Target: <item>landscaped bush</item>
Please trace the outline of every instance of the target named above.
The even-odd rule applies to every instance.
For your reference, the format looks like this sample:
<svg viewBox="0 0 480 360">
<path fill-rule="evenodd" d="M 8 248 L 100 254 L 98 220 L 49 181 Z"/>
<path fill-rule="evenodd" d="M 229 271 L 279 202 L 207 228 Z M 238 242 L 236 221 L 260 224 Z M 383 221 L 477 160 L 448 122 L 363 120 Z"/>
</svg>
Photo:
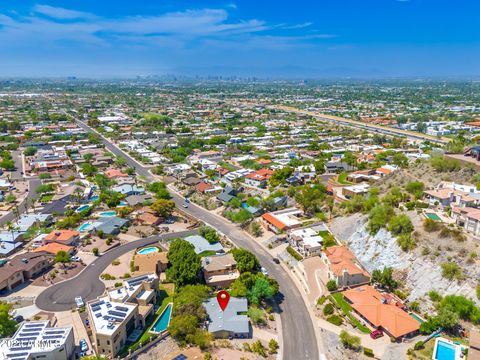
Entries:
<svg viewBox="0 0 480 360">
<path fill-rule="evenodd" d="M 343 318 L 337 315 L 330 315 L 326 320 L 331 323 L 335 325 L 339 326 L 343 324 Z"/>
<path fill-rule="evenodd" d="M 317 305 L 323 305 L 325 302 L 327 298 L 323 295 L 317 300 Z"/>
<path fill-rule="evenodd" d="M 323 314 L 326 316 L 331 315 L 334 313 L 334 307 L 333 305 L 329 303 L 330 304 L 326 304 L 323 310 Z"/>
<path fill-rule="evenodd" d="M 336 281 L 334 280 L 329 280 L 326 285 L 326 286 L 329 291 L 333 291 L 337 290 L 338 287 Z"/>
<path fill-rule="evenodd" d="M 363 352 L 365 356 L 370 357 L 374 357 L 374 353 L 372 349 L 368 348 L 363 348 Z"/>
<path fill-rule="evenodd" d="M 425 345 L 424 347 L 424 343 L 423 341 L 419 341 L 417 342 L 416 342 L 414 346 L 414 350 L 416 350 L 416 351 L 424 349 Z"/>
</svg>

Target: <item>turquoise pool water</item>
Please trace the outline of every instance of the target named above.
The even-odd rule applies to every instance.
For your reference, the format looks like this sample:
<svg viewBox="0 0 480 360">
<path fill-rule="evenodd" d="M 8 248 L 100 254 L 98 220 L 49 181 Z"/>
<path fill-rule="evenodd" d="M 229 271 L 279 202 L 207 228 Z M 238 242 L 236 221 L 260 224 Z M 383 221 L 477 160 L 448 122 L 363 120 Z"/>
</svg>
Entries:
<svg viewBox="0 0 480 360">
<path fill-rule="evenodd" d="M 159 249 L 156 247 L 145 247 L 147 248 L 143 248 L 138 251 L 139 254 L 147 254 L 155 252 L 159 252 Z"/>
<path fill-rule="evenodd" d="M 425 322 L 424 320 L 419 317 L 419 316 L 414 313 L 409 313 L 410 316 L 416 320 L 421 324 Z"/>
<path fill-rule="evenodd" d="M 112 217 L 116 215 L 116 212 L 114 211 L 107 211 L 99 213 L 99 216 L 104 217 Z"/>
<path fill-rule="evenodd" d="M 441 219 L 437 214 L 433 213 L 426 213 L 426 216 L 431 219 L 437 221 L 441 221 Z"/>
<path fill-rule="evenodd" d="M 152 327 L 151 330 L 155 332 L 160 333 L 166 330 L 168 327 L 170 320 L 172 307 L 172 303 L 169 303 L 163 311 Z"/>
<path fill-rule="evenodd" d="M 79 209 L 78 207 L 76 211 L 79 212 L 81 212 L 90 208 L 90 205 L 83 205 L 79 207 Z"/>
<path fill-rule="evenodd" d="M 89 222 L 83 224 L 79 227 L 78 231 L 80 232 L 84 232 L 88 230 L 88 229 L 93 225 L 92 224 L 88 223 Z"/>
<path fill-rule="evenodd" d="M 436 354 L 435 355 L 434 359 L 437 360 L 455 360 L 455 346 L 452 344 L 447 343 L 443 341 L 439 340 L 437 344 Z"/>
<path fill-rule="evenodd" d="M 95 201 L 99 199 L 99 196 L 97 195 L 95 195 L 90 198 L 92 199 L 90 200 Z"/>
<path fill-rule="evenodd" d="M 120 201 L 119 206 L 126 206 L 127 204 L 128 203 L 124 201 Z"/>
</svg>

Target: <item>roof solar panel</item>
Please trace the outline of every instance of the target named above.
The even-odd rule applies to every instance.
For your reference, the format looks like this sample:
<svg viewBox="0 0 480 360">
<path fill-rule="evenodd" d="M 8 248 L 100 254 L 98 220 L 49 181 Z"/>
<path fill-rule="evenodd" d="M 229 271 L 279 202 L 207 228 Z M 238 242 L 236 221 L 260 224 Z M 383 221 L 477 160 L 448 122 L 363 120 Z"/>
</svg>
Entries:
<svg viewBox="0 0 480 360">
<path fill-rule="evenodd" d="M 96 318 L 98 318 L 102 316 L 102 313 L 100 312 L 95 314 Z"/>
<path fill-rule="evenodd" d="M 115 306 L 115 309 L 119 311 L 126 312 L 128 311 L 128 308 L 127 307 L 119 306 Z"/>
<path fill-rule="evenodd" d="M 109 310 L 108 313 L 109 314 L 115 316 L 117 316 L 123 318 L 127 315 L 125 313 L 113 310 Z"/>
</svg>

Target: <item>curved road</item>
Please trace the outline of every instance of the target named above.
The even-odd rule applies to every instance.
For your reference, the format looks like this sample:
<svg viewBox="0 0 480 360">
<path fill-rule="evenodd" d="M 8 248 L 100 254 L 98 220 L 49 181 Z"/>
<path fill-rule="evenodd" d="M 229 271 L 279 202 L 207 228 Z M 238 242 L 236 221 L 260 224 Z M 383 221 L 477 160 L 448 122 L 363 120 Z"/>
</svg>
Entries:
<svg viewBox="0 0 480 360">
<path fill-rule="evenodd" d="M 318 344 L 312 318 L 297 287 L 289 275 L 281 266 L 274 263 L 272 257 L 257 241 L 228 221 L 194 204 L 190 204 L 188 208 L 182 208 L 182 210 L 212 226 L 227 236 L 236 246 L 245 248 L 253 252 L 271 276 L 275 278 L 280 285 L 280 291 L 283 298 L 279 299 L 283 344 L 283 359 L 296 359 L 315 360 L 319 359 Z M 97 133 L 108 150 L 117 156 L 124 157 L 128 165 L 134 167 L 137 173 L 145 178 L 148 183 L 158 179 L 150 173 L 149 169 L 136 161 L 82 121 L 77 120 L 78 125 L 87 131 Z M 172 192 L 173 201 L 179 206 L 184 203 L 184 198 Z"/>
<path fill-rule="evenodd" d="M 101 274 L 113 261 L 122 255 L 137 248 L 153 244 L 162 239 L 169 239 L 188 236 L 197 233 L 193 230 L 166 234 L 136 240 L 112 249 L 107 252 L 83 269 L 83 271 L 73 278 L 53 285 L 47 288 L 37 297 L 35 303 L 41 309 L 47 311 L 64 311 L 72 309 L 75 305 L 74 297 L 81 296 L 85 301 L 94 299 L 103 294 L 105 287 L 104 283 L 98 278 Z"/>
</svg>

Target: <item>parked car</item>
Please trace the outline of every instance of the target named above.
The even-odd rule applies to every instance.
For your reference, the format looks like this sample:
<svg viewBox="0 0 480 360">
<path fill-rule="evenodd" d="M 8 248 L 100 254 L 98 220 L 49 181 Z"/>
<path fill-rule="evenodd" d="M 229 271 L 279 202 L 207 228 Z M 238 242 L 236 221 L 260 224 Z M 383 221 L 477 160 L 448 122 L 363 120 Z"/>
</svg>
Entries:
<svg viewBox="0 0 480 360">
<path fill-rule="evenodd" d="M 24 321 L 24 317 L 22 315 L 18 315 L 14 317 L 13 320 L 18 323 L 20 323 Z"/>
<path fill-rule="evenodd" d="M 81 339 L 79 343 L 80 345 L 80 349 L 82 352 L 86 352 L 88 349 L 88 345 L 85 339 Z"/>
<path fill-rule="evenodd" d="M 280 264 L 280 260 L 277 258 L 273 258 L 273 262 L 277 264 Z"/>
<path fill-rule="evenodd" d="M 261 267 L 260 271 L 266 276 L 268 276 L 268 274 L 267 270 L 263 267 Z"/>
<path fill-rule="evenodd" d="M 370 333 L 370 337 L 373 339 L 377 339 L 383 336 L 384 336 L 384 334 L 382 330 L 377 329 Z"/>
<path fill-rule="evenodd" d="M 188 208 L 188 204 L 186 203 L 185 203 L 181 205 L 183 206 L 181 207 Z"/>
<path fill-rule="evenodd" d="M 81 296 L 77 296 L 79 297 L 75 297 L 75 302 L 77 306 L 77 308 L 80 308 L 84 306 L 84 304 L 83 300 Z"/>
<path fill-rule="evenodd" d="M 80 262 L 82 261 L 80 257 L 76 256 L 72 256 L 71 259 L 71 261 L 76 262 Z"/>
</svg>

